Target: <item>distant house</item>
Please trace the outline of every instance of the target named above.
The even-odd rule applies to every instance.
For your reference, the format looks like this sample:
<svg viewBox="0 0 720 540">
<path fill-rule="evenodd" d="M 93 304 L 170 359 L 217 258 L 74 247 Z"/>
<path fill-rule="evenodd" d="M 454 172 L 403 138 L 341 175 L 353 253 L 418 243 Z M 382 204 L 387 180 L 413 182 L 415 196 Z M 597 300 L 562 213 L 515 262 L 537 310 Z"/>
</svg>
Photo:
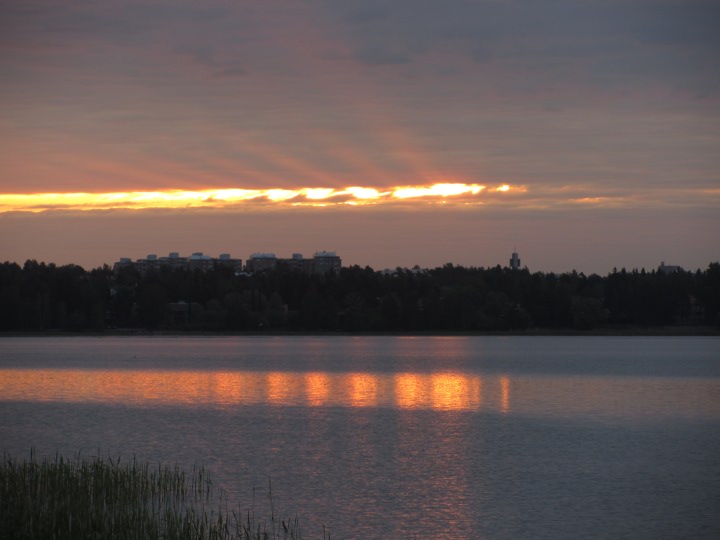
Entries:
<svg viewBox="0 0 720 540">
<path fill-rule="evenodd" d="M 683 271 L 683 267 L 672 265 L 666 265 L 663 260 L 658 268 L 658 273 L 669 274 L 677 273 Z"/>
</svg>

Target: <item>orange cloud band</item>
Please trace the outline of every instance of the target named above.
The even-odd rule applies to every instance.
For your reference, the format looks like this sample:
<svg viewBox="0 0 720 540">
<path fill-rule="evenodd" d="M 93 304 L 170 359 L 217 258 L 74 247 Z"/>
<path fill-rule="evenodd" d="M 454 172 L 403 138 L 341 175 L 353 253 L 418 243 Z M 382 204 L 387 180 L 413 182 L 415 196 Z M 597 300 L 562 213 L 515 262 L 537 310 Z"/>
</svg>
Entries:
<svg viewBox="0 0 720 540">
<path fill-rule="evenodd" d="M 405 186 L 383 189 L 356 186 L 339 189 L 330 188 L 262 189 L 208 189 L 195 191 L 187 190 L 141 191 L 104 193 L 50 193 L 28 194 L 0 194 L 0 213 L 14 211 L 41 212 L 55 209 L 78 210 L 165 208 L 173 209 L 192 208 L 224 208 L 259 202 L 274 205 L 311 206 L 349 205 L 355 206 L 384 204 L 410 200 L 423 200 L 431 202 L 476 198 L 483 192 L 526 191 L 521 187 L 513 187 L 506 184 L 492 187 L 476 184 L 452 183 L 439 183 L 426 186 Z"/>
</svg>

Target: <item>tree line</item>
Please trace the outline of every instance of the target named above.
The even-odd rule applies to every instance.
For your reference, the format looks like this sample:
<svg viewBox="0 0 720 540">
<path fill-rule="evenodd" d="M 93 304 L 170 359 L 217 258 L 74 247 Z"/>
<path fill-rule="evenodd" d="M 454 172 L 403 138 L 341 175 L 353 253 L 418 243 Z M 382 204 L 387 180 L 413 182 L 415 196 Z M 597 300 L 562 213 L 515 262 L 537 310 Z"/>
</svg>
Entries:
<svg viewBox="0 0 720 540">
<path fill-rule="evenodd" d="M 236 275 L 233 270 L 219 265 L 209 271 L 163 268 L 142 274 L 130 266 L 115 272 L 107 266 L 87 271 L 76 265 L 57 266 L 30 260 L 22 266 L 8 261 L 0 265 L 0 331 L 104 331 L 112 329 L 128 329 L 225 332 L 240 331 L 330 331 L 360 332 L 509 331 L 533 328 L 556 330 L 699 325 L 720 328 L 720 264 L 712 263 L 704 270 L 665 273 L 657 270 L 615 270 L 606 276 L 573 272 L 560 274 L 497 267 L 487 268 L 465 267 L 448 264 L 431 270 L 399 269 L 391 273 L 378 272 L 369 267 L 350 266 L 326 275 L 311 275 L 283 268 L 249 275 Z"/>
</svg>

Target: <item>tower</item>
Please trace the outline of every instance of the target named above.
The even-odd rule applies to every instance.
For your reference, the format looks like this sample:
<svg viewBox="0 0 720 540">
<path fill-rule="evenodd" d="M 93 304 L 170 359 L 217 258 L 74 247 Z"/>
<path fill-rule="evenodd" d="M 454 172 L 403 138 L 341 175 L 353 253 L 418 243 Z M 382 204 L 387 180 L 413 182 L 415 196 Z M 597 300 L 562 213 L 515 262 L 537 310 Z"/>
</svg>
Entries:
<svg viewBox="0 0 720 540">
<path fill-rule="evenodd" d="M 512 270 L 518 270 L 520 267 L 520 259 L 516 249 L 516 247 L 512 253 L 509 263 Z"/>
</svg>

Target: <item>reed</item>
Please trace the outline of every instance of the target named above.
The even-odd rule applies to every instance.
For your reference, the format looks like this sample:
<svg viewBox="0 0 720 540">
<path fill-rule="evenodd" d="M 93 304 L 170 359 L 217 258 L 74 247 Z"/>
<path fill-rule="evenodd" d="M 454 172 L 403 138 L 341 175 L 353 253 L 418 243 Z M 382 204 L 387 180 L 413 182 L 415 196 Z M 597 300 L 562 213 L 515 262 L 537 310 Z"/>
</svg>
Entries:
<svg viewBox="0 0 720 540">
<path fill-rule="evenodd" d="M 60 456 L 39 460 L 32 451 L 29 459 L 20 462 L 5 453 L 0 470 L 0 538 L 15 539 L 90 539 L 245 540 L 301 540 L 298 519 L 279 520 L 272 503 L 272 494 L 269 488 L 270 518 L 260 519 L 252 512 L 229 511 L 227 498 L 214 486 L 202 466 L 195 466 L 190 474 L 178 467 L 159 466 L 155 468 L 134 458 L 130 461 L 78 457 L 67 459 Z"/>
</svg>

